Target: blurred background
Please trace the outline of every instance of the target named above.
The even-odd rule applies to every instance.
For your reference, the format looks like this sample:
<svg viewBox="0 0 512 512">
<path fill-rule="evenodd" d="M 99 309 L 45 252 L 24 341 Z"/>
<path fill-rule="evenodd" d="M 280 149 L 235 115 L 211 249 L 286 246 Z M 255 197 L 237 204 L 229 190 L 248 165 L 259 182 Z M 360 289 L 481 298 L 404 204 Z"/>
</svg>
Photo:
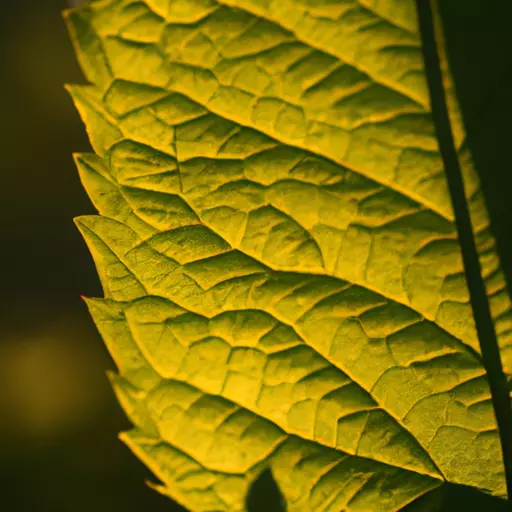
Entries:
<svg viewBox="0 0 512 512">
<path fill-rule="evenodd" d="M 66 0 L 15 0 L 1 3 L 0 12 L 0 96 L 2 120 L 0 130 L 2 200 L 0 216 L 1 249 L 0 410 L 0 507 L 7 512 L 166 511 L 182 510 L 144 484 L 152 476 L 117 438 L 118 431 L 130 428 L 112 393 L 104 372 L 114 367 L 79 295 L 102 296 L 94 265 L 72 220 L 76 215 L 95 213 L 80 184 L 71 153 L 91 150 L 84 129 L 63 84 L 85 82 L 76 62 L 60 12 L 68 6 Z"/>
<path fill-rule="evenodd" d="M 102 296 L 93 261 L 72 221 L 75 216 L 95 213 L 80 183 L 70 154 L 90 150 L 84 128 L 62 84 L 84 83 L 60 14 L 69 4 L 64 0 L 10 0 L 0 7 L 0 96 L 2 120 L 0 124 L 1 174 L 0 231 L 1 235 L 0 362 L 0 502 L 6 512 L 174 511 L 183 510 L 147 487 L 143 481 L 154 478 L 117 438 L 117 433 L 130 427 L 113 394 L 104 372 L 114 367 L 79 296 Z M 473 149 L 489 202 L 494 229 L 508 276 L 512 277 L 512 209 L 509 195 L 512 190 L 512 172 L 508 149 L 511 137 L 512 101 L 512 33 L 508 25 L 512 12 L 509 0 L 467 0 L 463 2 L 443 2 L 443 15 L 448 33 L 448 46 Z"/>
</svg>

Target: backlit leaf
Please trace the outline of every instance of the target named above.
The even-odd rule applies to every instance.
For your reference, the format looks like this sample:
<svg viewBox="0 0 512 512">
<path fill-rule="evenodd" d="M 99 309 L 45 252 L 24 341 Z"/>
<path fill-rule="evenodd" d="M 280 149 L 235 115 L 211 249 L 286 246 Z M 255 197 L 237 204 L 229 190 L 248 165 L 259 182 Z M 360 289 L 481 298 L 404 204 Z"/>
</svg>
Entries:
<svg viewBox="0 0 512 512">
<path fill-rule="evenodd" d="M 68 86 L 96 153 L 75 155 L 82 182 L 100 215 L 75 219 L 96 262 L 106 298 L 87 299 L 88 307 L 118 367 L 111 383 L 135 428 L 121 437 L 162 482 L 157 489 L 193 511 L 244 511 L 250 484 L 270 468 L 290 512 L 399 511 L 422 496 L 422 503 L 438 503 L 438 488 L 446 483 L 462 484 L 502 498 L 506 491 L 499 436 L 474 323 L 451 204 L 431 114 L 413 0 L 97 0 L 65 14 L 76 51 L 90 85 Z M 453 126 L 481 262 L 506 372 L 512 375 L 512 315 L 481 190 L 471 160 L 448 72 L 445 68 Z"/>
</svg>

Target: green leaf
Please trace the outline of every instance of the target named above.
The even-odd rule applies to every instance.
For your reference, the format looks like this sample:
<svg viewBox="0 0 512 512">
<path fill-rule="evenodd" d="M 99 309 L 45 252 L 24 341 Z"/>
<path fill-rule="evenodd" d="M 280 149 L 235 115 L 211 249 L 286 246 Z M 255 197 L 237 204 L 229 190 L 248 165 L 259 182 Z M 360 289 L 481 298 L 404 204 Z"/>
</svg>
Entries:
<svg viewBox="0 0 512 512">
<path fill-rule="evenodd" d="M 290 512 L 400 510 L 420 499 L 423 507 L 437 507 L 442 486 L 459 483 L 498 497 L 505 497 L 505 478 L 498 430 L 473 318 L 450 199 L 432 119 L 413 1 L 281 0 L 97 0 L 66 15 L 78 58 L 91 85 L 68 87 L 87 128 L 95 154 L 76 155 L 81 179 L 100 215 L 75 219 L 96 262 L 106 298 L 87 299 L 88 307 L 119 369 L 111 379 L 120 401 L 135 428 L 121 437 L 162 482 L 156 489 L 194 511 L 244 511 L 249 486 L 270 468 Z M 512 314 L 477 174 L 473 168 L 449 74 L 444 61 L 454 134 L 479 254 L 506 373 L 512 377 Z"/>
</svg>

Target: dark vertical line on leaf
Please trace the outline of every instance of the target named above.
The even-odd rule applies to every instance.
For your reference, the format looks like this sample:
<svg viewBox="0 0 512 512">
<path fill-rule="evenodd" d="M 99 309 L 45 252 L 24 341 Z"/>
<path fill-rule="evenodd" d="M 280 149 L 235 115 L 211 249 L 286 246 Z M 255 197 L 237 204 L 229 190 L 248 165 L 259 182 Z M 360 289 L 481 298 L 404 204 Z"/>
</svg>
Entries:
<svg viewBox="0 0 512 512">
<path fill-rule="evenodd" d="M 436 46 L 433 15 L 430 0 L 416 0 L 423 55 L 434 123 L 440 151 L 444 164 L 450 194 L 454 211 L 456 224 L 462 251 L 462 257 L 469 290 L 471 304 L 482 354 L 483 362 L 487 374 L 503 452 L 508 498 L 512 502 L 512 410 L 506 378 L 502 366 L 498 343 L 477 251 L 467 202 L 464 190 L 463 180 L 450 123 L 443 85 L 439 57 Z"/>
</svg>

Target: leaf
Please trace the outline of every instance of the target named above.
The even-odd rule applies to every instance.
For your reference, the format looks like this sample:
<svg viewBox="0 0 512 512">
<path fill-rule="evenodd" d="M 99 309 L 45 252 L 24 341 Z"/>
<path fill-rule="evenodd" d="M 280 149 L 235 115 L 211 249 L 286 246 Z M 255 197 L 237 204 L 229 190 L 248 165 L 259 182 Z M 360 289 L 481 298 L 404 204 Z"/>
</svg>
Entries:
<svg viewBox="0 0 512 512">
<path fill-rule="evenodd" d="M 399 510 L 421 499 L 422 506 L 437 506 L 440 487 L 459 483 L 502 498 L 506 491 L 499 436 L 474 323 L 451 204 L 431 114 L 413 1 L 279 0 L 98 0 L 65 14 L 78 58 L 91 85 L 68 88 L 84 121 L 95 153 L 75 156 L 81 179 L 100 215 L 75 219 L 96 262 L 105 297 L 87 300 L 88 307 L 120 371 L 111 380 L 120 402 L 136 428 L 120 437 L 163 483 L 155 488 L 194 511 L 244 511 L 250 485 L 270 468 L 289 512 Z M 443 70 L 451 100 L 451 118 L 484 277 L 507 375 L 512 376 L 512 313 L 486 210 L 453 93 L 448 69 Z"/>
</svg>

